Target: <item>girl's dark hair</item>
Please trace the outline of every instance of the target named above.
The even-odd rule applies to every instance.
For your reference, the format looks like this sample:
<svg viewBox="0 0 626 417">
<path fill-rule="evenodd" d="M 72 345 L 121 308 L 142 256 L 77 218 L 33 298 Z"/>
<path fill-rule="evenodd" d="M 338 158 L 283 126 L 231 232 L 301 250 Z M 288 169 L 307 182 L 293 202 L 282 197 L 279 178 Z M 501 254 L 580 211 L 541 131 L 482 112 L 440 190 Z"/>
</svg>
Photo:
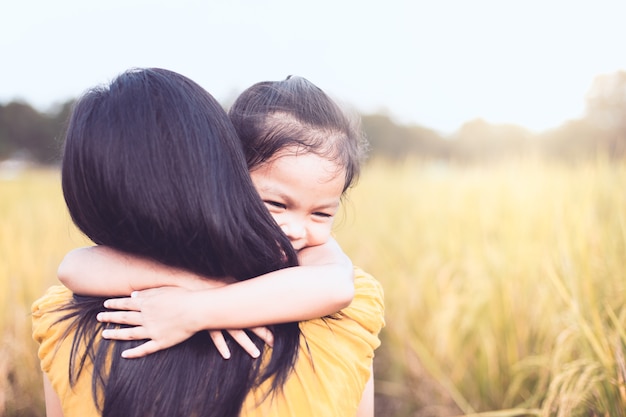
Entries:
<svg viewBox="0 0 626 417">
<path fill-rule="evenodd" d="M 367 149 L 367 143 L 364 137 L 357 117 L 349 117 L 326 93 L 309 81 L 301 77 L 290 76 L 282 81 L 268 81 L 255 84 L 244 91 L 235 101 L 229 111 L 229 115 L 243 145 L 248 167 L 251 171 L 278 156 L 278 152 L 310 152 L 336 162 L 338 167 L 345 170 L 345 180 L 344 191 L 354 184 L 360 172 L 360 167 Z"/>
<path fill-rule="evenodd" d="M 65 144 L 62 171 L 62 188 L 73 221 L 93 242 L 212 277 L 233 277 L 244 280 L 281 268 L 297 265 L 297 258 L 289 241 L 281 232 L 258 197 L 251 182 L 239 141 L 225 111 L 204 89 L 184 76 L 162 69 L 137 69 L 123 73 L 107 86 L 90 90 L 77 101 L 70 119 Z M 248 391 L 268 378 L 272 378 L 272 388 L 279 389 L 296 361 L 300 335 L 297 323 L 272 326 L 274 341 L 270 362 L 262 367 L 229 338 L 232 355 L 229 360 L 222 359 L 205 331 L 183 343 L 140 359 L 121 359 L 121 351 L 141 343 L 98 340 L 103 326 L 96 321 L 96 313 L 102 310 L 102 298 L 75 296 L 65 319 L 74 319 L 75 331 L 70 362 L 71 382 L 75 382 L 87 360 L 94 362 L 93 395 L 104 417 L 185 416 L 237 416 Z M 257 337 L 251 334 L 258 346 L 265 346 Z"/>
</svg>

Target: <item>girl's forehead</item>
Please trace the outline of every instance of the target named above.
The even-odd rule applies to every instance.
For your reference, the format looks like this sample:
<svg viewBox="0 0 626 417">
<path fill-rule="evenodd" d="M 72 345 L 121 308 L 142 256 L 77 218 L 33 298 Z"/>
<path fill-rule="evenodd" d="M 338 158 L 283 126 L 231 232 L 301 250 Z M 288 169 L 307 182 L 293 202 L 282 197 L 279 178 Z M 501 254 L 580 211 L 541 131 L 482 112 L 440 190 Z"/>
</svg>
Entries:
<svg viewBox="0 0 626 417">
<path fill-rule="evenodd" d="M 328 176 L 332 178 L 345 175 L 345 167 L 332 158 L 318 154 L 314 152 L 302 150 L 285 150 L 279 152 L 269 160 L 261 164 L 270 169 L 278 167 L 282 170 L 293 170 L 300 174 L 314 173 L 318 176 Z"/>
<path fill-rule="evenodd" d="M 334 161 L 311 152 L 303 153 L 292 153 L 287 152 L 277 156 L 255 168 L 250 171 L 255 175 L 261 175 L 271 180 L 282 182 L 289 182 L 293 181 L 297 178 L 303 181 L 309 181 L 310 186 L 317 184 L 333 183 L 341 185 L 340 195 L 345 184 L 346 170 Z"/>
<path fill-rule="evenodd" d="M 317 160 L 318 162 L 327 166 L 332 166 L 338 169 L 345 169 L 344 165 L 339 158 L 330 153 L 318 152 L 304 146 L 289 146 L 275 152 L 273 156 L 264 163 L 271 163 L 286 158 L 301 160 Z"/>
</svg>

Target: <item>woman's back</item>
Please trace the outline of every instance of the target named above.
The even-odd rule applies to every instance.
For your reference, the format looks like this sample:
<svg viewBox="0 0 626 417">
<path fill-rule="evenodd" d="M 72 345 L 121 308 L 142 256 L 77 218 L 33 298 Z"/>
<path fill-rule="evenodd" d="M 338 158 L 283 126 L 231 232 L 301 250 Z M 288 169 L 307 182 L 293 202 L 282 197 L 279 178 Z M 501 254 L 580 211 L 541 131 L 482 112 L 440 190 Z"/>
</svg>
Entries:
<svg viewBox="0 0 626 417">
<path fill-rule="evenodd" d="M 164 69 L 129 70 L 106 87 L 89 90 L 75 105 L 67 132 L 62 172 L 64 196 L 74 223 L 94 242 L 133 254 L 152 258 L 167 265 L 181 267 L 205 275 L 243 280 L 296 263 L 295 253 L 258 199 L 249 177 L 236 135 L 224 110 L 207 92 L 187 78 Z M 102 298 L 74 296 L 70 299 L 62 295 L 54 307 L 64 309 L 56 329 L 69 328 L 67 339 L 62 345 L 68 360 L 57 360 L 70 371 L 69 388 L 74 382 L 84 396 L 82 381 L 88 375 L 103 416 L 236 416 L 248 390 L 269 377 L 279 387 L 291 370 L 297 354 L 299 335 L 297 322 L 272 327 L 276 341 L 270 363 L 263 369 L 243 351 L 234 348 L 230 361 L 224 361 L 203 332 L 180 345 L 139 360 L 123 360 L 120 353 L 138 342 L 107 342 L 99 336 L 104 326 L 96 321 L 96 313 L 102 310 Z M 43 335 L 42 345 L 60 336 L 52 326 L 52 334 Z"/>
<path fill-rule="evenodd" d="M 241 417 L 285 417 L 289 416 L 308 417 L 322 416 L 327 417 L 341 417 L 354 415 L 370 371 L 373 350 L 380 344 L 378 334 L 383 324 L 383 296 L 381 286 L 374 278 L 360 270 L 355 269 L 355 300 L 335 319 L 316 319 L 301 323 L 303 336 L 300 341 L 299 356 L 293 371 L 280 391 L 275 392 L 273 396 L 266 396 L 271 381 L 267 381 L 260 387 L 252 390 L 247 396 L 241 413 Z M 57 346 L 67 326 L 67 322 L 54 325 L 60 315 L 59 311 L 45 312 L 71 299 L 73 295 L 66 289 L 59 286 L 51 289 L 33 305 L 34 339 L 41 343 L 39 353 L 42 368 L 59 394 L 64 408 L 64 417 L 83 417 L 100 416 L 90 396 L 83 394 L 91 389 L 91 363 L 87 360 L 85 372 L 78 380 L 74 390 L 70 388 L 67 376 L 71 340 L 67 339 Z M 144 404 L 146 415 L 150 415 L 148 406 Z M 146 386 L 155 382 L 146 380 Z M 102 342 L 98 335 L 96 343 Z M 228 367 L 231 362 L 224 360 Z M 193 383 L 191 375 L 189 383 Z"/>
</svg>

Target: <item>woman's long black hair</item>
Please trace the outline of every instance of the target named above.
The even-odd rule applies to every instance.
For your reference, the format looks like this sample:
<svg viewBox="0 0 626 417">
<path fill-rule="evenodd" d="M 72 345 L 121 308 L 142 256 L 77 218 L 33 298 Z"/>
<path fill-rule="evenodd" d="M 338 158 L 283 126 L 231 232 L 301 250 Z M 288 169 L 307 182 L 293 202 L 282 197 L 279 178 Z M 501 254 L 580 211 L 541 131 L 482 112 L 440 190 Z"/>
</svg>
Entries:
<svg viewBox="0 0 626 417">
<path fill-rule="evenodd" d="M 123 73 L 107 86 L 89 90 L 75 104 L 66 135 L 62 172 L 63 194 L 73 221 L 93 242 L 205 275 L 245 280 L 277 269 L 298 264 L 292 247 L 265 209 L 252 185 L 238 138 L 224 110 L 204 89 L 182 75 L 162 69 L 136 69 Z M 237 416 L 249 390 L 267 378 L 272 378 L 275 390 L 283 384 L 296 360 L 300 334 L 297 322 L 272 327 L 274 342 L 271 360 L 264 368 L 232 342 L 230 360 L 223 360 L 204 331 L 183 343 L 140 359 L 121 359 L 121 352 L 140 343 L 125 341 L 102 341 L 97 336 L 104 326 L 96 321 L 96 313 L 102 310 L 102 298 L 75 296 L 65 320 L 74 320 L 74 343 L 70 362 L 71 380 L 75 381 L 86 360 L 94 363 L 93 384 L 94 394 L 104 417 L 188 416 Z"/>
</svg>

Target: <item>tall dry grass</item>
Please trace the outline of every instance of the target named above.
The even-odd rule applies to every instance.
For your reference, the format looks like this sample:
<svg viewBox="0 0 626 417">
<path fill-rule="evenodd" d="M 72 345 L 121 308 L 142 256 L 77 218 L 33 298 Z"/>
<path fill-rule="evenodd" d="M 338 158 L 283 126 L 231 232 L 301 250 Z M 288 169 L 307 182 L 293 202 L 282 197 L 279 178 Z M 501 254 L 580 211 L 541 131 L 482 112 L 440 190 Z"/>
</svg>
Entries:
<svg viewBox="0 0 626 417">
<path fill-rule="evenodd" d="M 385 286 L 387 324 L 376 360 L 378 416 L 448 416 L 480 413 L 485 416 L 626 416 L 626 330 L 625 281 L 626 265 L 626 164 L 611 164 L 600 160 L 575 167 L 548 165 L 532 160 L 481 168 L 468 168 L 412 162 L 396 165 L 374 160 L 366 169 L 358 186 L 351 192 L 344 218 L 339 220 L 336 236 L 356 263 L 375 275 Z M 66 250 L 88 243 L 71 226 L 61 195 L 57 172 L 33 172 L 14 180 L 0 180 L 0 329 L 0 416 L 42 416 L 41 382 L 34 343 L 30 339 L 30 304 L 49 285 L 56 282 L 55 269 Z"/>
<path fill-rule="evenodd" d="M 395 399 L 394 415 L 437 416 L 474 413 L 501 410 L 492 416 L 534 415 L 543 416 L 626 416 L 626 404 L 624 347 L 626 343 L 626 165 L 599 160 L 575 167 L 548 165 L 535 161 L 520 161 L 487 168 L 464 168 L 408 162 L 400 166 L 379 162 L 369 167 L 350 199 L 346 220 L 338 230 L 338 238 L 355 261 L 382 281 L 386 292 L 387 321 L 384 344 L 378 355 L 378 392 Z"/>
<path fill-rule="evenodd" d="M 30 304 L 50 285 L 56 283 L 56 268 L 62 257 L 70 248 L 87 244 L 85 240 L 74 229 L 67 214 L 60 190 L 59 173 L 54 170 L 38 170 L 0 179 L 0 385 L 0 416 L 17 417 L 43 416 L 42 380 L 36 355 L 36 347 L 31 338 Z"/>
</svg>

